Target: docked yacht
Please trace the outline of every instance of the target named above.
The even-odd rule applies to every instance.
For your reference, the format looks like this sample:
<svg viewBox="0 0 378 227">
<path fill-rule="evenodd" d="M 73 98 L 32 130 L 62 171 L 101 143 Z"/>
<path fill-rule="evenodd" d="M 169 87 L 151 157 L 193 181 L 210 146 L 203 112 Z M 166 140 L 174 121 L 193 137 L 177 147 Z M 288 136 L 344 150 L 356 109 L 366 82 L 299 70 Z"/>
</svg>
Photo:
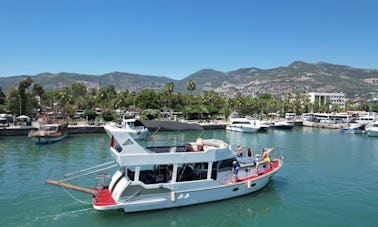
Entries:
<svg viewBox="0 0 378 227">
<path fill-rule="evenodd" d="M 136 140 L 145 140 L 149 132 L 148 128 L 139 120 L 137 119 L 127 119 L 125 117 L 120 125 L 115 124 L 103 126 L 108 135 L 111 136 L 113 131 L 114 132 L 118 132 L 117 131 L 130 133 L 129 134 Z"/>
<path fill-rule="evenodd" d="M 249 133 L 258 131 L 261 127 L 259 121 L 257 120 L 250 120 L 246 118 L 234 118 L 236 119 L 231 119 L 231 123 L 226 126 L 226 130 L 240 132 L 245 132 Z"/>
<path fill-rule="evenodd" d="M 347 126 L 340 129 L 340 132 L 350 134 L 362 134 L 364 133 L 365 125 L 357 123 L 349 123 Z"/>
<path fill-rule="evenodd" d="M 377 137 L 378 135 L 378 121 L 374 121 L 376 122 L 373 122 L 367 125 L 365 130 L 368 136 Z"/>
<path fill-rule="evenodd" d="M 284 120 L 278 120 L 280 121 L 275 121 L 271 123 L 271 128 L 276 129 L 293 129 L 294 125 L 293 123 L 290 123 Z"/>
<path fill-rule="evenodd" d="M 46 183 L 92 194 L 93 207 L 97 210 L 116 210 L 120 209 L 126 212 L 133 212 L 178 207 L 220 200 L 243 195 L 254 192 L 266 186 L 272 177 L 283 166 L 283 157 L 273 158 L 268 162 L 260 158 L 248 158 L 238 159 L 236 152 L 224 141 L 216 139 L 205 139 L 199 138 L 194 142 L 187 142 L 180 145 L 160 146 L 147 146 L 143 147 L 129 134 L 122 131 L 113 131 L 110 143 L 110 152 L 118 168 L 107 184 L 104 179 L 93 189 L 85 188 L 67 183 L 64 179 L 59 181 L 47 179 Z"/>
</svg>

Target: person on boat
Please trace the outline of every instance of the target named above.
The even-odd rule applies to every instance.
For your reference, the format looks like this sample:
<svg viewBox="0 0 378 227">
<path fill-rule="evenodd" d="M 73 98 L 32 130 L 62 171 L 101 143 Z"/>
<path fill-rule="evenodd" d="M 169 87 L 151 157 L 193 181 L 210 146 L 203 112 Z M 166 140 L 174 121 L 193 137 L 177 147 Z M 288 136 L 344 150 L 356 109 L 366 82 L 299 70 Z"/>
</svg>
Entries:
<svg viewBox="0 0 378 227">
<path fill-rule="evenodd" d="M 186 145 L 185 143 L 185 148 L 186 152 L 190 152 L 194 151 L 192 144 L 188 143 Z"/>
<path fill-rule="evenodd" d="M 238 145 L 237 150 L 237 155 L 238 157 L 242 157 L 243 155 L 243 153 L 241 145 Z"/>
<path fill-rule="evenodd" d="M 233 172 L 233 181 L 234 183 L 238 180 L 237 175 L 240 167 L 239 166 L 237 162 L 235 161 L 233 161 L 232 174 Z"/>
<path fill-rule="evenodd" d="M 270 153 L 274 150 L 274 148 L 270 148 L 265 151 L 264 148 L 261 150 L 261 154 L 260 157 L 264 160 L 265 160 L 266 163 L 270 165 L 270 168 L 272 168 L 271 161 Z"/>
<path fill-rule="evenodd" d="M 197 146 L 197 151 L 204 151 L 204 147 L 203 140 L 202 138 L 197 138 L 196 142 Z"/>
<path fill-rule="evenodd" d="M 253 150 L 252 152 L 251 148 L 248 148 L 246 155 L 249 159 L 250 158 L 253 156 Z"/>
</svg>

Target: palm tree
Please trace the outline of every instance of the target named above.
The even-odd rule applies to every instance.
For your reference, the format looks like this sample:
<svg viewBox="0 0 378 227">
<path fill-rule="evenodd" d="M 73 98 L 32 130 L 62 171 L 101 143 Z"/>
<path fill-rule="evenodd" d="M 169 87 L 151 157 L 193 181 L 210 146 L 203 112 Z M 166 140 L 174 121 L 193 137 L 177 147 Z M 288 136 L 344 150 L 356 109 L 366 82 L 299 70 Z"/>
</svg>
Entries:
<svg viewBox="0 0 378 227">
<path fill-rule="evenodd" d="M 297 114 L 298 115 L 300 114 L 301 104 L 302 106 L 301 100 L 301 96 L 298 92 L 297 94 L 296 92 L 294 102 L 292 104 L 293 112 Z"/>
<path fill-rule="evenodd" d="M 196 89 L 196 84 L 194 80 L 189 80 L 187 84 L 187 88 L 190 92 L 191 98 L 192 96 L 192 92 Z M 192 103 L 192 98 L 190 100 L 190 106 Z"/>
<path fill-rule="evenodd" d="M 32 91 L 34 97 L 38 96 L 38 100 L 35 104 L 38 108 L 40 112 L 41 100 L 42 96 L 45 92 L 41 84 L 37 83 L 34 83 Z M 32 99 L 35 100 L 35 99 L 36 98 Z"/>
<path fill-rule="evenodd" d="M 69 89 L 67 88 L 65 88 L 65 89 L 59 92 L 58 95 L 58 100 L 59 106 L 55 106 L 55 104 L 54 103 L 54 108 L 53 110 L 55 115 L 57 110 L 58 111 L 62 114 L 63 114 L 64 118 L 67 118 L 67 116 L 72 116 L 74 113 L 73 97 Z M 56 117 L 56 116 L 57 115 L 53 116 Z"/>
<path fill-rule="evenodd" d="M 172 113 L 172 94 L 174 87 L 174 86 L 173 82 L 169 82 L 165 85 L 164 90 L 165 91 L 168 93 L 169 97 L 169 108 Z"/>
<path fill-rule="evenodd" d="M 29 77 L 27 77 L 21 81 L 19 85 L 18 92 L 20 104 L 20 116 L 23 113 L 25 113 L 25 108 L 27 104 L 26 101 L 27 103 L 26 89 L 28 89 L 31 85 L 33 82 L 33 80 Z"/>
</svg>

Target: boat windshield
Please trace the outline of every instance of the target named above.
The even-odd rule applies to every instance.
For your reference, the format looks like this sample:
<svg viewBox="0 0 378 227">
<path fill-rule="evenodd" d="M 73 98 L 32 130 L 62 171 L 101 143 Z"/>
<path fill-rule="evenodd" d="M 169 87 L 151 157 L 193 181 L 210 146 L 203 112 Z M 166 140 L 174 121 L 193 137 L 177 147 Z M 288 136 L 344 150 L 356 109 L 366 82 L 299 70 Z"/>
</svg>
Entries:
<svg viewBox="0 0 378 227">
<path fill-rule="evenodd" d="M 41 125 L 40 130 L 47 131 L 57 131 L 58 127 L 59 126 L 53 125 L 45 125 L 43 126 L 42 127 Z"/>
<path fill-rule="evenodd" d="M 232 124 L 250 124 L 250 122 L 248 121 L 236 121 L 232 122 Z"/>
</svg>

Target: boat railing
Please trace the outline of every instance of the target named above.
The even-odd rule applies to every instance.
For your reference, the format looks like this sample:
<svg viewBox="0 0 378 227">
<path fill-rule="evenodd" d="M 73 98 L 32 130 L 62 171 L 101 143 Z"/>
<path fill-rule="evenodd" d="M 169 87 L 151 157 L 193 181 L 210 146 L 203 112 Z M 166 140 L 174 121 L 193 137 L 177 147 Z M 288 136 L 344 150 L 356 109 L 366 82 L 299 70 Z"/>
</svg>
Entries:
<svg viewBox="0 0 378 227">
<path fill-rule="evenodd" d="M 176 146 L 150 146 L 145 148 L 155 153 L 166 153 L 181 152 L 185 152 L 186 150 L 185 145 L 180 145 Z"/>
<path fill-rule="evenodd" d="M 78 178 L 84 176 L 100 172 L 117 166 L 117 165 L 114 160 L 109 162 L 105 163 L 91 167 L 87 168 L 77 171 L 70 173 L 64 175 L 62 180 L 60 181 L 66 181 Z"/>
<path fill-rule="evenodd" d="M 227 146 L 227 145 L 224 141 L 220 140 L 212 139 L 207 139 L 203 141 L 203 145 L 208 146 L 214 147 L 217 148 L 223 148 Z"/>
</svg>

